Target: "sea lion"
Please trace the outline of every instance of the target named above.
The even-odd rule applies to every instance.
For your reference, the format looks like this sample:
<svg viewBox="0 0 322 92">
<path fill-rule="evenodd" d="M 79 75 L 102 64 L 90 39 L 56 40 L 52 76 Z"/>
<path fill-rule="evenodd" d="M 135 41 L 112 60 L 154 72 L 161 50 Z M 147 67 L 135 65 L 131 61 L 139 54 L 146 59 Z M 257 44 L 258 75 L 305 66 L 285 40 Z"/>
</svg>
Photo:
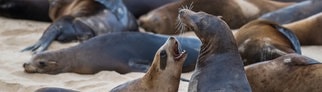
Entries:
<svg viewBox="0 0 322 92">
<path fill-rule="evenodd" d="M 33 56 L 30 62 L 24 64 L 25 71 L 29 73 L 43 73 L 54 74 L 66 72 L 73 72 L 83 74 L 91 74 L 96 73 L 100 71 L 105 70 L 115 71 L 122 74 L 130 72 L 146 72 L 149 66 L 152 62 L 155 53 L 162 44 L 167 40 L 168 36 L 147 33 L 135 32 L 119 32 L 115 33 L 105 34 L 88 40 L 83 43 L 76 46 L 56 51 L 47 51 L 36 54 Z M 188 72 L 194 70 L 195 65 L 201 43 L 199 39 L 194 38 L 182 37 L 177 37 L 177 38 L 181 44 L 182 49 L 186 50 L 189 55 L 183 66 L 182 72 Z"/>
<path fill-rule="evenodd" d="M 274 22 L 278 24 L 286 24 L 294 22 L 308 17 L 316 14 L 322 12 L 322 0 L 307 0 L 309 1 L 305 1 L 292 5 L 289 6 L 272 12 L 262 15 L 259 19 L 263 19 L 268 20 Z"/>
<path fill-rule="evenodd" d="M 48 15 L 48 13 L 49 5 L 48 0 L 0 0 L 0 16 L 2 16 L 11 18 L 26 19 L 42 21 L 50 22 L 51 21 Z"/>
<path fill-rule="evenodd" d="M 253 92 L 321 92 L 322 90 L 321 86 L 322 76 L 321 72 L 322 70 L 322 64 L 319 62 L 308 57 L 299 55 L 297 54 L 289 54 L 282 56 L 273 60 L 258 63 L 246 66 L 245 68 L 246 74 L 247 72 L 247 77 L 250 84 Z"/>
<path fill-rule="evenodd" d="M 236 29 L 240 27 L 250 21 L 257 18 L 261 15 L 268 12 L 273 11 L 286 6 L 293 4 L 294 3 L 282 3 L 273 1 L 263 0 L 180 0 L 182 1 L 170 3 L 163 6 L 152 11 L 146 15 L 140 17 L 139 21 L 139 25 L 145 29 L 145 31 L 146 31 L 163 34 L 177 34 L 181 32 L 176 31 L 176 22 L 178 13 L 178 9 L 182 7 L 183 6 L 191 6 L 193 11 L 203 11 L 210 14 L 219 16 L 223 16 L 223 20 L 225 20 L 232 29 Z"/>
<path fill-rule="evenodd" d="M 180 51 L 179 47 L 178 42 L 174 37 L 169 37 L 169 39 L 165 42 L 163 46 L 159 48 L 154 57 L 154 59 L 151 66 L 145 75 L 141 78 L 134 80 L 128 82 L 120 85 L 112 89 L 110 92 L 177 92 L 178 90 L 180 79 L 182 68 L 182 66 L 184 62 L 187 57 L 187 55 L 186 51 Z"/>
<path fill-rule="evenodd" d="M 318 14 L 312 16 L 295 22 L 283 25 L 284 26 L 294 32 L 299 39 L 301 45 L 322 45 L 322 13 L 318 13 Z"/>
<path fill-rule="evenodd" d="M 38 89 L 34 92 L 81 92 L 79 91 L 68 89 L 61 88 L 53 87 L 45 87 L 43 88 Z"/>
<path fill-rule="evenodd" d="M 301 46 L 299 41 L 296 35 L 290 30 L 275 23 L 269 21 L 263 20 L 254 20 L 245 25 L 239 29 L 235 35 L 235 37 L 238 47 L 239 52 L 241 55 L 245 65 L 247 65 L 263 61 L 271 60 L 286 54 L 291 53 L 296 53 L 301 54 Z"/>
<path fill-rule="evenodd" d="M 251 90 L 244 71 L 243 64 L 240 54 L 238 52 L 237 46 L 233 35 L 229 27 L 223 20 L 218 17 L 208 14 L 204 12 L 197 12 L 197 13 L 187 9 L 181 9 L 179 12 L 179 21 L 188 29 L 193 30 L 200 40 L 201 40 L 202 44 L 199 57 L 196 66 L 196 68 L 191 78 L 189 85 L 188 92 L 250 92 Z"/>
<path fill-rule="evenodd" d="M 129 13 L 124 5 L 121 0 L 73 0 L 70 4 L 70 1 L 53 0 L 50 9 L 50 16 L 54 21 L 45 31 L 40 39 L 35 44 L 24 49 L 21 51 L 25 51 L 32 50 L 30 51 L 40 52 L 46 50 L 52 42 L 52 41 L 56 40 L 60 42 L 82 41 L 87 40 L 95 36 L 107 33 L 115 32 L 138 31 L 138 26 L 134 17 Z M 68 5 L 63 5 L 66 4 Z"/>
</svg>

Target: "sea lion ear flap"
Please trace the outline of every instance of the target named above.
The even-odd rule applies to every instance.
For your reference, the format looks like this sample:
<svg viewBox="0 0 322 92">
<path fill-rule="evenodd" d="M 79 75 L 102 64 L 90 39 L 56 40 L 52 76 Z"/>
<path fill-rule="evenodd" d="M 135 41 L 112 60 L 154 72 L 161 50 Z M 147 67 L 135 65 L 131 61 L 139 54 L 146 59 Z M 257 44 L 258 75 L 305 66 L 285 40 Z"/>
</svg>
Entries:
<svg viewBox="0 0 322 92">
<path fill-rule="evenodd" d="M 299 66 L 303 66 L 316 64 L 320 64 L 322 63 L 318 61 L 310 58 L 309 57 L 305 57 L 305 56 L 298 55 L 298 56 L 293 57 L 285 59 L 284 58 L 284 63 L 287 63 L 291 65 Z"/>
<path fill-rule="evenodd" d="M 281 34 L 287 38 L 292 45 L 292 47 L 295 51 L 296 53 L 301 55 L 302 54 L 301 51 L 301 46 L 299 41 L 296 35 L 290 30 L 286 28 L 276 24 L 277 25 L 273 25 L 273 27 L 275 27 Z"/>
<path fill-rule="evenodd" d="M 222 16 L 216 16 L 221 19 L 224 17 Z"/>
<path fill-rule="evenodd" d="M 48 61 L 48 64 L 53 65 L 57 64 L 57 62 L 55 61 Z"/>
</svg>

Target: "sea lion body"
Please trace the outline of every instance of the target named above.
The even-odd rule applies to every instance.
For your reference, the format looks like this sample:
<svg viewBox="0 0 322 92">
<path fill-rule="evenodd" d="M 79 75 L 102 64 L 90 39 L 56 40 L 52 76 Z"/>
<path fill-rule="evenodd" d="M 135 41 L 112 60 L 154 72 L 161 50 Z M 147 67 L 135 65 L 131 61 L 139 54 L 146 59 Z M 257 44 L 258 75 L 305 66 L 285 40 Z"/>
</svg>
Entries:
<svg viewBox="0 0 322 92">
<path fill-rule="evenodd" d="M 119 33 L 114 33 L 102 35 L 103 36 L 96 37 L 74 47 L 69 48 L 56 51 L 39 53 L 35 55 L 29 63 L 25 63 L 24 66 L 26 72 L 37 73 L 44 73 L 55 74 L 65 72 L 72 72 L 84 74 L 91 74 L 96 73 L 100 71 L 105 70 L 115 71 L 122 74 L 130 72 L 146 72 L 149 66 L 152 62 L 155 53 L 162 44 L 167 40 L 168 36 L 159 35 L 146 33 L 132 32 L 117 32 Z M 185 49 L 189 54 L 183 66 L 183 72 L 188 72 L 194 69 L 198 54 L 199 48 L 201 44 L 199 40 L 195 38 L 177 37 L 182 46 L 182 49 Z M 46 67 L 43 66 L 39 63 L 42 62 Z"/>
<path fill-rule="evenodd" d="M 249 83 L 250 83 L 253 92 L 321 92 L 322 90 L 321 86 L 322 76 L 321 72 L 322 70 L 322 64 L 319 62 L 310 58 L 296 54 L 288 54 L 283 56 L 282 56 L 273 60 L 258 63 L 246 66 L 245 69 Z"/>
<path fill-rule="evenodd" d="M 184 51 L 180 52 L 178 42 L 174 37 L 169 37 L 169 39 L 165 42 L 163 46 L 159 48 L 154 57 L 153 63 L 147 72 L 143 77 L 120 85 L 112 89 L 110 92 L 177 92 L 178 90 L 182 68 L 183 63 L 187 57 L 187 53 Z"/>
<path fill-rule="evenodd" d="M 269 20 L 270 21 L 274 22 L 278 24 L 288 24 L 299 20 L 304 19 L 311 16 L 316 14 L 322 12 L 322 0 L 309 0 L 301 2 L 300 2 L 275 11 L 262 15 L 259 19 Z"/>
<path fill-rule="evenodd" d="M 187 29 L 193 30 L 201 41 L 202 43 L 200 54 L 197 61 L 196 68 L 191 78 L 189 85 L 188 92 L 250 92 L 251 90 L 246 77 L 244 70 L 242 61 L 240 56 L 238 52 L 237 46 L 233 35 L 228 26 L 224 21 L 217 17 L 203 12 L 197 12 L 197 13 L 187 9 L 183 9 L 179 11 L 179 21 L 185 25 Z"/>
<path fill-rule="evenodd" d="M 271 60 L 286 54 L 291 53 L 296 53 L 301 54 L 300 43 L 298 40 L 297 36 L 290 30 L 272 22 L 267 21 L 263 20 L 254 20 L 240 28 L 237 32 L 235 36 L 236 41 L 238 46 L 238 49 L 241 55 L 245 65 L 247 65 L 252 64 L 257 62 Z M 286 31 L 289 33 L 284 34 L 279 31 Z"/>
<path fill-rule="evenodd" d="M 273 1 L 263 0 L 180 0 L 182 1 L 170 3 L 163 6 L 152 11 L 146 15 L 141 17 L 140 16 L 139 22 L 140 26 L 144 28 L 147 31 L 163 34 L 177 34 L 180 32 L 176 31 L 176 22 L 178 13 L 178 9 L 187 6 L 187 7 L 191 6 L 192 10 L 197 11 L 203 11 L 210 14 L 218 16 L 223 16 L 223 20 L 227 21 L 228 25 L 233 29 L 236 29 L 240 27 L 250 21 L 257 18 L 261 15 L 268 12 L 273 11 L 286 6 L 290 5 L 292 3 L 281 3 Z"/>
<path fill-rule="evenodd" d="M 303 45 L 322 45 L 322 13 L 317 13 L 319 14 L 316 14 L 307 18 L 291 23 L 283 25 L 285 27 L 289 29 L 294 32 L 297 36 L 302 46 Z"/>
<path fill-rule="evenodd" d="M 126 8 L 120 0 L 113 1 L 113 0 L 108 1 L 104 0 L 77 0 L 69 1 L 53 0 L 50 9 L 50 15 L 53 20 L 55 20 L 45 31 L 40 39 L 35 44 L 24 49 L 23 51 L 27 51 L 29 50 L 39 52 L 46 50 L 52 42 L 52 41 L 56 40 L 60 42 L 82 41 L 87 40 L 95 36 L 107 33 L 115 32 L 138 31 L 138 27 L 136 23 L 135 19 L 126 9 Z"/>
<path fill-rule="evenodd" d="M 42 21 L 50 22 L 51 21 L 48 15 L 48 13 L 49 5 L 48 0 L 1 0 L 0 3 L 0 16 L 3 16 L 11 18 L 26 19 Z"/>
</svg>

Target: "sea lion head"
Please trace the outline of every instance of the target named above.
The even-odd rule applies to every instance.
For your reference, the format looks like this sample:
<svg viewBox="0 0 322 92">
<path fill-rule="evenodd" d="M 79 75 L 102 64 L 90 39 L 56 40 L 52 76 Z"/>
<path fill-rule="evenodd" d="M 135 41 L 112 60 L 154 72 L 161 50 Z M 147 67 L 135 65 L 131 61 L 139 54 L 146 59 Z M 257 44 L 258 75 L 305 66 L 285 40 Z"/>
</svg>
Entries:
<svg viewBox="0 0 322 92">
<path fill-rule="evenodd" d="M 59 73 L 65 70 L 66 69 L 68 69 L 69 68 L 64 66 L 69 65 L 69 63 L 67 62 L 59 62 L 59 60 L 61 57 L 61 55 L 47 52 L 42 52 L 37 54 L 32 57 L 31 61 L 23 64 L 23 68 L 25 69 L 25 72 L 30 73 L 40 73 L 55 74 Z"/>
<path fill-rule="evenodd" d="M 187 54 L 185 50 L 181 51 L 180 50 L 179 44 L 175 37 L 169 37 L 168 39 L 163 46 L 160 47 L 158 51 L 157 51 L 153 62 L 151 67 L 156 67 L 158 68 L 153 68 L 151 69 L 156 69 L 158 71 L 169 71 L 173 72 L 175 71 L 181 72 L 182 69 L 181 68 L 184 62 L 187 57 Z M 180 68 L 180 69 L 177 68 L 181 67 Z M 176 72 L 174 73 L 177 74 Z M 179 74 L 181 74 L 180 72 Z"/>
<path fill-rule="evenodd" d="M 218 31 L 214 31 L 214 29 L 218 30 L 222 32 L 225 32 L 226 30 L 230 30 L 227 24 L 219 17 L 208 14 L 204 12 L 195 12 L 188 9 L 181 9 L 179 12 L 178 19 L 182 26 L 186 26 L 184 27 L 188 30 L 191 30 L 195 32 L 198 37 L 202 41 L 204 41 L 204 39 L 208 39 L 210 36 L 211 38 L 217 34 L 218 34 Z"/>
<path fill-rule="evenodd" d="M 155 33 L 166 34 L 172 34 L 176 33 L 175 30 L 175 24 L 174 24 L 176 19 L 171 19 L 174 18 L 178 15 L 174 14 L 173 13 L 173 12 L 177 12 L 177 10 L 170 10 L 166 8 L 161 7 L 161 8 L 154 10 L 145 15 L 141 16 L 138 21 L 139 25 L 147 31 Z M 178 31 L 177 33 L 179 33 Z M 170 30 L 172 31 L 169 31 Z"/>
</svg>

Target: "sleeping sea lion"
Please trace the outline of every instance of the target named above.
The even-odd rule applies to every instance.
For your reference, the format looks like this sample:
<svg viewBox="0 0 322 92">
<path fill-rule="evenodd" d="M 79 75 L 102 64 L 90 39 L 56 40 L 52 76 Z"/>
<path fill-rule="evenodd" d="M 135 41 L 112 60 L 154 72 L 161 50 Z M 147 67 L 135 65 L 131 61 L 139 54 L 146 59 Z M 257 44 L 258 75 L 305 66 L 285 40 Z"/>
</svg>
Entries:
<svg viewBox="0 0 322 92">
<path fill-rule="evenodd" d="M 296 35 L 290 30 L 273 22 L 268 21 L 264 20 L 254 20 L 245 25 L 239 29 L 235 35 L 235 37 L 238 47 L 239 52 L 241 55 L 245 65 L 247 65 L 263 61 L 271 60 L 286 54 L 291 53 L 296 53 L 301 54 L 301 46 L 299 41 Z"/>
<path fill-rule="evenodd" d="M 169 36 L 160 35 L 147 33 L 135 32 L 117 32 L 115 33 L 105 34 L 88 40 L 83 43 L 73 47 L 68 48 L 55 51 L 47 51 L 36 54 L 32 57 L 31 61 L 26 63 L 23 65 L 25 72 L 30 73 L 40 73 L 55 74 L 67 72 L 71 72 L 83 74 L 91 74 L 99 72 L 105 70 L 115 71 L 122 74 L 132 72 L 146 72 L 153 60 L 154 55 L 157 50 L 162 46 Z M 189 72 L 194 70 L 195 65 L 197 58 L 199 50 L 201 44 L 199 39 L 194 38 L 182 37 L 177 37 L 182 47 L 182 49 L 186 50 L 189 55 L 183 65 L 182 72 Z"/>
<path fill-rule="evenodd" d="M 294 22 L 308 17 L 316 14 L 322 12 L 322 0 L 307 0 L 309 1 L 305 1 L 291 5 L 286 7 L 269 13 L 263 15 L 258 19 L 262 19 L 274 22 L 278 24 L 286 24 Z"/>
<path fill-rule="evenodd" d="M 294 32 L 298 38 L 302 46 L 303 45 L 322 45 L 322 13 L 318 13 L 318 14 L 312 16 L 295 22 L 283 25 L 284 26 Z"/>
<path fill-rule="evenodd" d="M 145 31 L 146 31 L 163 34 L 179 34 L 179 33 L 176 29 L 176 22 L 179 8 L 187 6 L 187 7 L 191 6 L 189 7 L 194 11 L 203 11 L 210 14 L 223 17 L 223 21 L 224 19 L 232 29 L 236 29 L 240 27 L 248 22 L 257 18 L 263 14 L 276 10 L 289 5 L 294 4 L 292 3 L 283 3 L 274 1 L 262 0 L 180 0 L 182 1 L 170 3 L 163 6 L 152 11 L 146 15 L 139 18 L 139 25 L 145 29 Z M 191 30 L 186 30 L 189 31 Z"/>
<path fill-rule="evenodd" d="M 321 80 L 322 82 L 322 64 L 319 62 L 308 57 L 296 54 L 288 54 L 272 60 L 271 60 L 254 64 L 246 66 L 245 70 L 247 74 L 247 78 L 251 86 L 253 92 L 320 92 L 322 91 L 321 84 L 322 86 Z"/>
<path fill-rule="evenodd" d="M 135 18 L 129 13 L 124 5 L 121 0 L 75 0 L 71 1 L 53 0 L 51 3 L 50 12 L 50 16 L 54 21 L 45 31 L 39 40 L 35 44 L 24 49 L 21 51 L 25 51 L 32 50 L 30 51 L 40 52 L 46 50 L 49 46 L 54 40 L 61 42 L 82 41 L 87 40 L 95 36 L 107 33 L 115 32 L 138 31 L 138 26 L 137 26 Z"/>
</svg>

